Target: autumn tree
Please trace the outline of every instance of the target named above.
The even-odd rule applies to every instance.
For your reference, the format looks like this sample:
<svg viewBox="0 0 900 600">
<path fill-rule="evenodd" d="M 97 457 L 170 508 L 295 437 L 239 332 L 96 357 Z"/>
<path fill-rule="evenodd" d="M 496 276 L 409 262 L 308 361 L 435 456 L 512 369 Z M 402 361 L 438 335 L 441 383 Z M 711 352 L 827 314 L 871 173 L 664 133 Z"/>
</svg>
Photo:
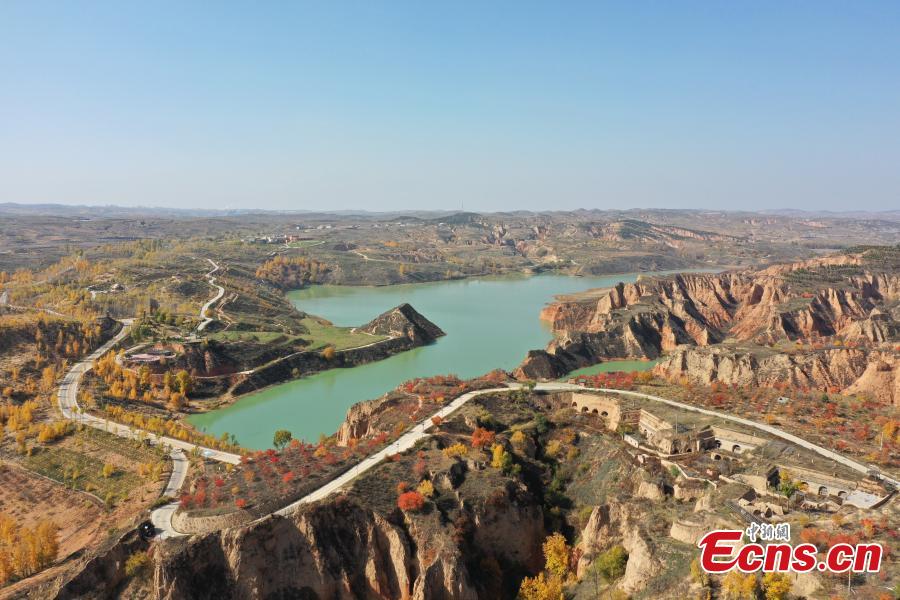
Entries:
<svg viewBox="0 0 900 600">
<path fill-rule="evenodd" d="M 143 575 L 147 572 L 151 562 L 149 554 L 145 551 L 137 551 L 129 556 L 125 564 L 125 572 L 126 576 L 131 577 Z"/>
<path fill-rule="evenodd" d="M 287 430 L 278 430 L 274 433 L 273 440 L 273 444 L 276 449 L 281 450 L 285 447 L 291 442 L 292 438 L 292 433 Z"/>
<path fill-rule="evenodd" d="M 421 494 L 426 498 L 430 498 L 434 496 L 435 490 L 433 485 L 431 481 L 426 479 L 421 482 L 417 487 L 417 491 Z"/>
<path fill-rule="evenodd" d="M 727 600 L 755 600 L 757 596 L 758 586 L 756 574 L 752 573 L 744 574 L 736 570 L 731 570 L 725 577 L 722 582 L 722 589 L 723 597 Z"/>
<path fill-rule="evenodd" d="M 791 591 L 792 585 L 790 580 L 786 574 L 782 573 L 771 572 L 767 573 L 763 576 L 762 583 L 766 600 L 786 600 L 789 596 Z"/>
<path fill-rule="evenodd" d="M 561 533 L 557 532 L 546 538 L 542 547 L 545 560 L 545 567 L 551 574 L 564 579 L 568 575 L 569 569 L 569 560 L 570 548 L 565 538 Z"/>
<path fill-rule="evenodd" d="M 464 457 L 468 452 L 468 447 L 462 443 L 458 442 L 443 449 L 443 454 L 448 458 L 457 458 Z"/>
<path fill-rule="evenodd" d="M 193 383 L 190 374 L 185 370 L 179 370 L 174 377 L 179 391 L 183 396 L 187 397 L 192 390 Z"/>
<path fill-rule="evenodd" d="M 173 412 L 177 412 L 183 409 L 185 404 L 184 397 L 181 393 L 176 391 L 172 391 L 169 396 L 169 400 L 167 404 L 167 408 Z"/>
<path fill-rule="evenodd" d="M 511 443 L 518 448 L 521 448 L 526 442 L 526 436 L 524 432 L 520 430 L 514 432 L 510 438 Z"/>
<path fill-rule="evenodd" d="M 491 466 L 502 471 L 505 474 L 517 474 L 520 467 L 514 464 L 512 456 L 501 444 L 494 444 L 492 448 L 492 459 Z"/>
<path fill-rule="evenodd" d="M 418 512 L 424 507 L 425 499 L 423 495 L 418 491 L 407 491 L 399 495 L 397 504 L 400 509 L 404 511 Z"/>
<path fill-rule="evenodd" d="M 476 427 L 472 434 L 471 441 L 472 447 L 480 449 L 492 444 L 495 438 L 495 433 L 481 427 Z"/>
<path fill-rule="evenodd" d="M 56 559 L 59 550 L 58 537 L 58 528 L 52 521 L 45 519 L 38 521 L 33 528 L 19 526 L 12 518 L 0 513 L 0 586 L 12 579 L 28 577 L 50 566 Z"/>
<path fill-rule="evenodd" d="M 563 582 L 559 577 L 552 575 L 548 577 L 543 571 L 536 576 L 524 578 L 520 586 L 518 596 L 519 600 L 564 600 Z"/>
<path fill-rule="evenodd" d="M 700 565 L 699 560 L 695 558 L 690 565 L 691 579 L 702 587 L 708 587 L 710 582 L 709 575 Z"/>
<path fill-rule="evenodd" d="M 175 385 L 174 378 L 171 372 L 166 371 L 163 376 L 163 388 L 167 393 L 172 391 Z"/>
<path fill-rule="evenodd" d="M 564 600 L 564 583 L 569 573 L 569 562 L 570 548 L 561 533 L 555 533 L 546 538 L 542 547 L 545 560 L 545 570 L 534 577 L 527 577 L 521 582 L 518 596 L 519 600 Z"/>
<path fill-rule="evenodd" d="M 326 277 L 331 271 L 331 267 L 319 261 L 301 256 L 290 257 L 278 255 L 267 261 L 256 270 L 256 277 L 270 282 L 283 288 L 292 289 L 301 288 L 311 284 L 324 282 Z"/>
</svg>

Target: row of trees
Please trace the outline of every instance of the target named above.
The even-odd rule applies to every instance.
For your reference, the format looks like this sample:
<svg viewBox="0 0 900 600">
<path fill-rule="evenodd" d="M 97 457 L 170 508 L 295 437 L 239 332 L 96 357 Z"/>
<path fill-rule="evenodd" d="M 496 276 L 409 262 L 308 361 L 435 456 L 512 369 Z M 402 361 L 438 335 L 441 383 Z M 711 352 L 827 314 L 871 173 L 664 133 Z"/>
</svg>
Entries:
<svg viewBox="0 0 900 600">
<path fill-rule="evenodd" d="M 581 375 L 574 378 L 574 382 L 589 387 L 605 388 L 625 390 L 632 390 L 636 383 L 641 384 L 645 384 L 652 380 L 653 376 L 650 371 L 635 371 L 629 372 L 616 371 L 605 373 L 599 373 L 592 375 Z"/>
<path fill-rule="evenodd" d="M 240 448 L 229 434 L 224 433 L 218 438 L 208 434 L 203 434 L 179 421 L 171 419 L 163 419 L 157 416 L 149 417 L 143 414 L 126 410 L 119 406 L 108 405 L 103 408 L 108 418 L 113 420 L 150 433 L 169 437 L 207 447 L 233 452 L 240 452 Z"/>
<path fill-rule="evenodd" d="M 136 371 L 124 368 L 118 364 L 117 354 L 110 352 L 94 362 L 95 371 L 107 385 L 107 393 L 115 399 L 154 403 L 161 400 L 166 402 L 169 409 L 175 411 L 182 410 L 193 387 L 193 381 L 191 375 L 183 369 L 176 372 L 166 371 L 161 378 L 161 385 L 157 384 L 159 377 L 152 374 L 148 367 L 143 366 Z"/>
<path fill-rule="evenodd" d="M 323 283 L 331 270 L 330 266 L 317 260 L 301 256 L 287 257 L 280 254 L 260 265 L 256 272 L 256 277 L 270 282 L 282 288 L 295 289 L 304 287 L 311 284 Z"/>
<path fill-rule="evenodd" d="M 3 425 L 11 433 L 15 432 L 28 427 L 34 422 L 34 413 L 38 407 L 38 403 L 32 400 L 18 405 L 7 403 L 0 406 L 0 425 Z"/>
<path fill-rule="evenodd" d="M 789 597 L 792 586 L 791 581 L 785 573 L 766 573 L 760 580 L 756 573 L 742 573 L 733 569 L 722 579 L 722 597 L 726 600 L 757 600 L 761 593 L 766 600 L 785 600 Z"/>
<path fill-rule="evenodd" d="M 99 324 L 90 321 L 74 322 L 48 317 L 42 312 L 35 331 L 35 341 L 38 353 L 42 355 L 73 358 L 77 358 L 96 345 L 102 335 L 102 329 Z"/>
</svg>

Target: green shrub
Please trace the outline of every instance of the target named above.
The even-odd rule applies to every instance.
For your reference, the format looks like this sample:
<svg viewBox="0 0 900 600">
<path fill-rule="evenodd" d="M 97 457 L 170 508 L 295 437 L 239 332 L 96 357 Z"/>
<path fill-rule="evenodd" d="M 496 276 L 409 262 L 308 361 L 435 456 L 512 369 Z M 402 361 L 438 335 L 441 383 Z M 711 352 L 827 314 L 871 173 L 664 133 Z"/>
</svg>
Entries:
<svg viewBox="0 0 900 600">
<path fill-rule="evenodd" d="M 134 553 L 126 560 L 125 567 L 125 572 L 126 576 L 131 577 L 144 574 L 148 569 L 150 562 L 150 558 L 146 551 L 139 551 Z"/>
<path fill-rule="evenodd" d="M 628 559 L 628 554 L 622 546 L 618 545 L 613 547 L 601 554 L 595 559 L 593 567 L 607 582 L 611 582 L 621 578 L 624 574 Z"/>
</svg>

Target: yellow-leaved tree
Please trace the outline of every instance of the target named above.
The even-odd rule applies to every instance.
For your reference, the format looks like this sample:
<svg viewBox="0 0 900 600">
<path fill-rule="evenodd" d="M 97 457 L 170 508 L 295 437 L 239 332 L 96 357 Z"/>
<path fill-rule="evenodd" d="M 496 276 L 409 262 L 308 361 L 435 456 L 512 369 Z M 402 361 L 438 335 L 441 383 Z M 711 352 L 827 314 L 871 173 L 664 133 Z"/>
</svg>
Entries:
<svg viewBox="0 0 900 600">
<path fill-rule="evenodd" d="M 543 547 L 545 562 L 545 570 L 534 577 L 526 577 L 521 583 L 518 596 L 520 600 L 564 600 L 564 589 L 566 580 L 569 574 L 569 562 L 570 548 L 563 535 L 557 532 L 546 538 Z"/>
</svg>

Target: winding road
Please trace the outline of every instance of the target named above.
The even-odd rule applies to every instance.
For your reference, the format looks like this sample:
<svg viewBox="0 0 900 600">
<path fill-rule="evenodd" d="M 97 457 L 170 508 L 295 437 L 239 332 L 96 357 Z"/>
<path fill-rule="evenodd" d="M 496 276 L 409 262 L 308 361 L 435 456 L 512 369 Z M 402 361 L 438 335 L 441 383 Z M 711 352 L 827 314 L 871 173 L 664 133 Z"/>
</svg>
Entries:
<svg viewBox="0 0 900 600">
<path fill-rule="evenodd" d="M 212 265 L 213 269 L 206 274 L 209 285 L 217 289 L 217 293 L 201 308 L 200 313 L 201 321 L 196 330 L 198 333 L 204 330 L 208 324 L 212 322 L 215 318 L 207 316 L 207 311 L 224 296 L 225 291 L 224 287 L 216 284 L 216 278 L 212 275 L 220 269 L 220 266 L 211 259 L 205 259 Z"/>
<path fill-rule="evenodd" d="M 198 451 L 206 458 L 233 464 L 240 463 L 240 456 L 234 454 L 212 449 L 164 436 L 159 436 L 109 420 L 83 412 L 77 401 L 78 389 L 84 374 L 93 368 L 93 362 L 112 348 L 128 335 L 133 320 L 122 320 L 123 327 L 116 335 L 71 368 L 63 378 L 58 391 L 58 404 L 63 417 L 77 422 L 124 438 L 141 440 L 146 439 L 167 449 L 172 460 L 172 471 L 163 493 L 163 497 L 175 497 L 186 480 L 189 464 L 185 451 Z M 171 527 L 171 516 L 179 505 L 173 502 L 153 512 L 151 520 L 162 531 L 161 536 L 178 535 Z"/>
<path fill-rule="evenodd" d="M 409 450 L 419 441 L 428 436 L 435 417 L 446 418 L 472 399 L 485 394 L 521 389 L 523 384 L 512 383 L 505 387 L 472 391 L 457 397 L 443 408 L 416 425 L 393 443 L 365 459 L 341 475 L 304 497 L 272 513 L 282 516 L 287 516 L 297 511 L 302 505 L 325 499 L 345 486 L 361 475 L 374 468 L 391 455 Z M 876 472 L 888 483 L 900 489 L 900 481 L 863 464 L 774 427 L 725 413 L 701 408 L 649 394 L 606 388 L 594 388 L 559 382 L 537 384 L 534 389 L 542 392 L 565 391 L 589 391 L 624 395 L 662 403 L 684 410 L 703 414 L 751 427 L 785 440 L 842 464 L 864 475 Z M 164 538 L 185 535 L 174 530 L 170 522 L 175 509 L 158 514 L 154 513 L 154 522 L 164 533 Z M 267 514 L 253 522 L 259 522 L 271 516 Z"/>
<path fill-rule="evenodd" d="M 94 361 L 118 343 L 128 334 L 132 321 L 127 319 L 119 333 L 81 361 L 75 364 L 63 378 L 58 394 L 59 406 L 64 417 L 129 439 L 147 439 L 168 449 L 173 461 L 173 469 L 163 495 L 175 497 L 183 484 L 189 469 L 185 451 L 200 451 L 205 458 L 237 465 L 240 461 L 239 455 L 207 448 L 165 436 L 155 436 L 144 431 L 82 412 L 77 402 L 78 387 L 84 374 L 92 368 Z M 418 442 L 428 436 L 435 417 L 444 419 L 474 398 L 486 394 L 521 389 L 524 384 L 512 383 L 505 387 L 472 391 L 459 396 L 435 413 L 418 423 L 390 445 L 371 455 L 341 475 L 300 499 L 272 513 L 283 516 L 291 515 L 303 505 L 324 499 L 375 467 L 391 455 L 409 450 Z M 534 389 L 542 392 L 565 391 L 590 391 L 623 395 L 661 403 L 683 410 L 702 414 L 750 427 L 782 439 L 846 466 L 863 475 L 875 474 L 896 488 L 900 488 L 900 481 L 870 466 L 852 460 L 836 452 L 822 447 L 775 427 L 725 413 L 698 407 L 645 393 L 604 388 L 595 388 L 560 382 L 538 383 Z M 163 538 L 183 536 L 172 526 L 172 517 L 179 505 L 174 502 L 153 511 L 151 519 Z M 221 293 L 208 303 L 207 307 L 220 298 L 224 290 L 220 287 Z M 219 267 L 210 261 L 215 267 L 209 276 Z M 256 520 L 266 519 L 269 514 Z"/>
<path fill-rule="evenodd" d="M 208 448 L 166 436 L 157 435 L 83 412 L 77 401 L 78 387 L 84 374 L 93 368 L 93 362 L 122 340 L 129 333 L 132 320 L 125 320 L 121 331 L 84 359 L 74 365 L 64 377 L 58 392 L 58 398 L 60 409 L 64 417 L 89 426 L 123 437 L 134 439 L 149 439 L 152 443 L 159 444 L 173 451 L 200 451 L 204 457 L 237 465 L 241 461 L 238 455 Z"/>
</svg>

